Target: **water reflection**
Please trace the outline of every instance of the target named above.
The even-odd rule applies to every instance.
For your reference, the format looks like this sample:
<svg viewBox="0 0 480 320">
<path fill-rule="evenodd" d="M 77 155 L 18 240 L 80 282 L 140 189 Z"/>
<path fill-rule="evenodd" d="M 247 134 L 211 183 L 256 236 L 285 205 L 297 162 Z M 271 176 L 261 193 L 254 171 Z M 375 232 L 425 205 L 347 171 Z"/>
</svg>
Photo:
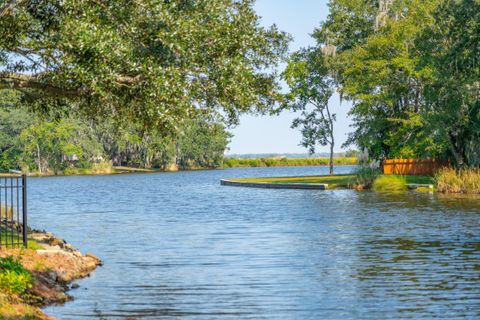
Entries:
<svg viewBox="0 0 480 320">
<path fill-rule="evenodd" d="M 480 214 L 480 195 L 456 194 L 448 194 L 410 191 L 402 192 L 394 192 L 390 193 L 386 192 L 380 192 L 362 191 L 357 194 L 357 199 L 366 205 L 370 205 L 373 201 L 377 203 L 380 208 L 384 208 L 387 212 L 390 208 L 406 209 L 425 210 L 432 211 L 453 212 L 457 211 L 464 213 L 468 212 Z"/>
<path fill-rule="evenodd" d="M 476 318 L 480 311 L 480 275 L 477 268 L 480 258 L 479 234 L 480 226 L 479 212 L 480 204 L 477 197 L 451 197 L 442 195 L 407 192 L 402 194 L 359 193 L 357 198 L 359 202 L 370 208 L 371 213 L 379 216 L 382 221 L 378 221 L 373 233 L 363 236 L 358 246 L 359 261 L 354 278 L 359 280 L 359 286 L 365 300 L 373 304 L 381 300 L 387 300 L 391 313 L 399 312 L 398 317 L 407 318 L 442 318 L 447 314 L 447 318 Z"/>
<path fill-rule="evenodd" d="M 480 280 L 477 263 L 480 259 L 480 247 L 478 242 L 463 242 L 457 238 L 450 241 L 418 241 L 407 238 L 392 238 L 366 241 L 363 246 L 369 250 L 359 250 L 359 261 L 354 278 L 359 280 L 360 287 L 366 301 L 388 300 L 393 310 L 388 311 L 402 313 L 404 317 L 418 318 L 423 317 L 442 318 L 442 314 L 451 314 L 453 310 L 462 310 L 457 317 L 474 318 L 479 315 Z"/>
<path fill-rule="evenodd" d="M 437 197 L 438 200 L 444 208 L 451 209 L 459 209 L 464 211 L 467 210 L 474 213 L 480 214 L 480 195 L 455 194 L 438 194 Z"/>
</svg>

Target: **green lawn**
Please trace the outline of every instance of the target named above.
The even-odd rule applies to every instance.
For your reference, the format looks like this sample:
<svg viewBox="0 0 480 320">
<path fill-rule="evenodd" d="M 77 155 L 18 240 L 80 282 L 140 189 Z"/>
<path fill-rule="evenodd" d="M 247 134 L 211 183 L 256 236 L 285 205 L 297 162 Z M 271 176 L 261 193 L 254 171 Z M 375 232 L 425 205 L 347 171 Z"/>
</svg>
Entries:
<svg viewBox="0 0 480 320">
<path fill-rule="evenodd" d="M 351 174 L 345 175 L 336 175 L 330 176 L 326 175 L 322 176 L 303 176 L 281 177 L 273 177 L 251 178 L 245 178 L 231 179 L 232 181 L 245 182 L 270 183 L 301 183 L 324 184 L 328 184 L 330 188 L 340 188 L 347 187 L 355 182 L 355 175 Z M 434 182 L 433 177 L 423 176 L 406 176 L 407 184 L 433 184 Z"/>
</svg>

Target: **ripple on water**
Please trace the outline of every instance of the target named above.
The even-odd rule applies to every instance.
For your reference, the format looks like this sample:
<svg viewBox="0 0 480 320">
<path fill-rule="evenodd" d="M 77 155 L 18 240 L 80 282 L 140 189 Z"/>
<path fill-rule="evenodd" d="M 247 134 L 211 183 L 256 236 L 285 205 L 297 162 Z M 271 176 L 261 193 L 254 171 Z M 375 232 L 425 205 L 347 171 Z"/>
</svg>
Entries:
<svg viewBox="0 0 480 320">
<path fill-rule="evenodd" d="M 30 179 L 30 220 L 35 227 L 45 228 L 57 233 L 85 251 L 91 251 L 104 259 L 105 265 L 87 279 L 80 281 L 81 288 L 71 292 L 77 299 L 64 305 L 45 308 L 47 312 L 61 319 L 121 319 L 127 317 L 149 318 L 236 319 L 474 319 L 480 316 L 480 200 L 476 198 L 456 198 L 427 194 L 383 194 L 342 190 L 279 190 L 221 187 L 218 179 L 228 177 L 307 175 L 326 173 L 327 167 L 301 167 L 297 168 L 256 168 L 141 175 L 48 178 Z M 353 167 L 339 167 L 337 172 L 350 172 Z"/>
</svg>

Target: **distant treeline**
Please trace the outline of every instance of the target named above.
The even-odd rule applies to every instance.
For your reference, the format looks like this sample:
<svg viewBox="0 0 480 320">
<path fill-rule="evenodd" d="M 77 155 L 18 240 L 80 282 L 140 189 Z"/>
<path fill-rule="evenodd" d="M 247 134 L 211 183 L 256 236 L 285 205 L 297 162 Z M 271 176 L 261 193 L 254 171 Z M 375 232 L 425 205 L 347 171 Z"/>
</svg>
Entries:
<svg viewBox="0 0 480 320">
<path fill-rule="evenodd" d="M 255 159 L 247 158 L 225 158 L 223 161 L 223 167 L 226 168 L 249 167 L 265 167 L 288 166 L 323 166 L 329 164 L 329 157 L 319 158 L 284 158 L 259 158 Z M 356 157 L 337 157 L 333 159 L 335 165 L 356 165 L 358 160 Z"/>
<path fill-rule="evenodd" d="M 12 91 L 3 91 L 0 95 L 0 172 L 5 172 L 12 169 L 41 175 L 107 173 L 112 172 L 112 166 L 123 166 L 141 168 L 153 168 L 164 170 L 208 168 L 221 167 L 225 150 L 229 141 L 230 135 L 223 124 L 210 117 L 199 116 L 178 125 L 178 132 L 167 136 L 152 130 L 145 130 L 130 123 L 117 123 L 112 120 L 99 122 L 87 121 L 72 114 L 59 116 L 47 114 L 39 116 L 22 107 L 17 94 Z"/>
<path fill-rule="evenodd" d="M 326 158 L 331 155 L 327 152 L 323 152 L 310 154 L 310 153 L 305 152 L 303 153 L 262 153 L 254 154 L 256 153 L 246 154 L 228 154 L 224 156 L 227 158 L 242 158 L 240 159 L 247 158 L 253 159 L 264 158 Z M 335 157 L 356 157 L 358 154 L 358 150 L 351 149 L 344 152 L 336 152 L 332 155 Z"/>
</svg>

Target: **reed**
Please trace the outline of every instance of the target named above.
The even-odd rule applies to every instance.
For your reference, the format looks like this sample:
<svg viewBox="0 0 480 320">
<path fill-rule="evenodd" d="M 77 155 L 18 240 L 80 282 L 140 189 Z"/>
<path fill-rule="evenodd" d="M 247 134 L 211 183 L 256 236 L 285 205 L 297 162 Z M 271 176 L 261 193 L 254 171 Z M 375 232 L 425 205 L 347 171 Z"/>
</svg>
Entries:
<svg viewBox="0 0 480 320">
<path fill-rule="evenodd" d="M 437 191 L 445 193 L 461 193 L 476 194 L 480 194 L 480 169 L 466 169 L 456 170 L 452 168 L 443 168 L 438 171 L 435 177 L 436 182 L 437 186 Z"/>
</svg>

